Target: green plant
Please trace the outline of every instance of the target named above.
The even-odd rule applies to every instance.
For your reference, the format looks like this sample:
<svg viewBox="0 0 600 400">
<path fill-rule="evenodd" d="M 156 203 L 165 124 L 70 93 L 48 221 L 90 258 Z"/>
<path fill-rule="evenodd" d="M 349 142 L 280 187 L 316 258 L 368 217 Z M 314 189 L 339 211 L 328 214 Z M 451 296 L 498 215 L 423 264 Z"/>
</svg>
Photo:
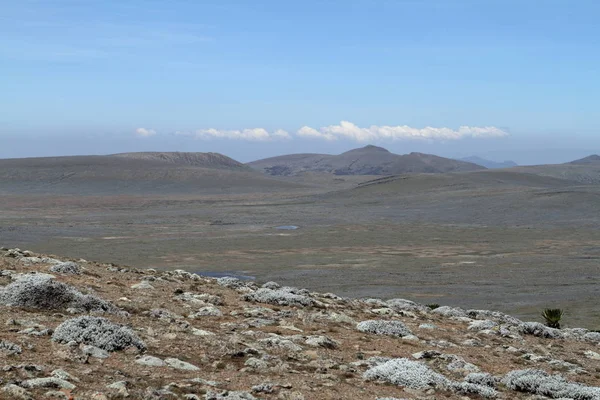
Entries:
<svg viewBox="0 0 600 400">
<path fill-rule="evenodd" d="M 434 303 L 429 304 L 425 305 L 432 310 L 433 310 L 440 307 L 440 304 Z"/>
<path fill-rule="evenodd" d="M 543 318 L 545 319 L 546 323 L 547 326 L 553 328 L 560 329 L 560 321 L 564 313 L 563 310 L 559 309 L 545 309 L 542 313 Z"/>
</svg>

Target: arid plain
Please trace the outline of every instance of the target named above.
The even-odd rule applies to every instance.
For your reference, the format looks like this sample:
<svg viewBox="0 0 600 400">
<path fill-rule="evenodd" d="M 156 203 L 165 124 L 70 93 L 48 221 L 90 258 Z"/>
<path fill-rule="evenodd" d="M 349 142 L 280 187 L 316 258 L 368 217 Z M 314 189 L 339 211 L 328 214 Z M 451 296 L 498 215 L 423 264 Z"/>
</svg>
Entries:
<svg viewBox="0 0 600 400">
<path fill-rule="evenodd" d="M 541 320 L 540 311 L 546 307 L 565 309 L 564 326 L 600 329 L 600 311 L 596 308 L 600 285 L 600 193 L 598 164 L 528 167 L 460 172 L 398 174 L 389 177 L 306 172 L 288 176 L 267 176 L 246 166 L 222 165 L 214 168 L 187 162 L 183 165 L 122 157 L 84 157 L 28 160 L 0 160 L 0 245 L 71 257 L 160 269 L 183 269 L 198 273 L 239 275 L 353 297 L 404 298 L 426 303 L 499 310 L 527 320 Z M 294 230 L 276 229 L 288 225 L 299 227 Z"/>
</svg>

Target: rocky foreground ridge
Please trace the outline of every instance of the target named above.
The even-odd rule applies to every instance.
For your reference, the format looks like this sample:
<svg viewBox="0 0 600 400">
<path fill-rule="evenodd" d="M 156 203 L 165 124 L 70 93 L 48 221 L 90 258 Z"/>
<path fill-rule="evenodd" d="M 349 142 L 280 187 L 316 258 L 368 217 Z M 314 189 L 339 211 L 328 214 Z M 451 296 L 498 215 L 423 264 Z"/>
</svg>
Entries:
<svg viewBox="0 0 600 400">
<path fill-rule="evenodd" d="M 153 271 L 39 255 L 17 249 L 0 250 L 0 398 L 5 399 L 302 399 L 540 399 L 544 398 L 585 400 L 600 399 L 600 333 L 581 329 L 554 330 L 536 322 L 523 322 L 506 314 L 484 310 L 466 310 L 444 306 L 433 310 L 408 300 L 351 299 L 268 283 L 243 282 L 232 278 L 209 279 L 184 271 Z"/>
</svg>

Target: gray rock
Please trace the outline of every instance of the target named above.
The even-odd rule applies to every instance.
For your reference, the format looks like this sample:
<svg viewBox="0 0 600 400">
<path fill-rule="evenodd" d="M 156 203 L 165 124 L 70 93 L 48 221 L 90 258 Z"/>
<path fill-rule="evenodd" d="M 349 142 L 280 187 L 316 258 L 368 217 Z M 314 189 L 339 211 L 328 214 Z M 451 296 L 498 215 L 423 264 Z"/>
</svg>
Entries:
<svg viewBox="0 0 600 400">
<path fill-rule="evenodd" d="M 0 353 L 2 353 L 6 355 L 12 355 L 21 354 L 23 349 L 19 346 L 11 342 L 3 340 L 0 340 Z"/>
<path fill-rule="evenodd" d="M 169 367 L 180 370 L 193 371 L 198 371 L 201 369 L 196 366 L 186 362 L 180 360 L 175 358 L 166 358 L 164 361 Z"/>
<path fill-rule="evenodd" d="M 269 394 L 274 392 L 275 388 L 273 384 L 269 383 L 261 383 L 263 384 L 256 385 L 252 387 L 252 392 L 255 393 L 262 393 Z"/>
<path fill-rule="evenodd" d="M 109 357 L 109 353 L 107 351 L 95 346 L 82 344 L 80 347 L 82 353 L 88 355 L 92 357 L 101 359 L 105 359 Z"/>
<path fill-rule="evenodd" d="M 80 380 L 67 372 L 61 369 L 56 369 L 51 372 L 51 376 L 67 381 L 72 381 L 77 382 Z"/>
<path fill-rule="evenodd" d="M 155 288 L 151 284 L 146 281 L 142 281 L 142 282 L 132 285 L 131 286 L 132 289 L 143 290 L 152 290 Z"/>
<path fill-rule="evenodd" d="M 266 361 L 252 357 L 247 360 L 246 361 L 244 365 L 247 367 L 254 369 L 258 371 L 262 371 L 268 369 L 269 365 Z"/>
<path fill-rule="evenodd" d="M 139 358 L 135 361 L 137 364 L 146 365 L 144 366 L 162 367 L 166 365 L 164 361 L 159 358 L 152 356 L 147 355 Z"/>
<path fill-rule="evenodd" d="M 224 316 L 223 315 L 223 313 L 216 307 L 211 305 L 202 308 L 193 313 L 194 314 L 189 315 L 189 318 L 194 318 L 192 319 L 209 316 L 218 317 Z"/>
<path fill-rule="evenodd" d="M 69 382 L 59 378 L 51 377 L 46 378 L 38 378 L 26 380 L 21 382 L 21 386 L 25 388 L 55 388 L 72 390 L 76 387 Z"/>
<path fill-rule="evenodd" d="M 500 325 L 496 322 L 491 320 L 476 320 L 471 323 L 468 327 L 469 330 L 472 330 L 479 331 L 492 329 L 499 326 Z"/>
<path fill-rule="evenodd" d="M 114 396 L 124 397 L 128 397 L 129 396 L 129 392 L 127 389 L 127 385 L 128 385 L 126 381 L 120 381 L 107 385 L 107 390 L 108 389 L 112 392 Z"/>
<path fill-rule="evenodd" d="M 329 349 L 333 349 L 338 348 L 340 344 L 336 341 L 326 336 L 309 336 L 305 341 L 306 344 L 315 347 L 321 347 Z"/>
<path fill-rule="evenodd" d="M 279 348 L 284 349 L 289 351 L 298 352 L 303 350 L 302 347 L 296 344 L 290 340 L 277 335 L 275 335 L 270 337 L 262 339 L 258 341 L 261 345 L 272 348 Z"/>
<path fill-rule="evenodd" d="M 426 312 L 430 310 L 424 305 L 416 303 L 416 302 L 404 299 L 397 298 L 395 299 L 391 299 L 386 302 L 387 305 L 396 311 L 417 311 Z"/>
<path fill-rule="evenodd" d="M 538 322 L 526 322 L 518 326 L 520 332 L 524 334 L 528 334 L 544 338 L 549 338 L 554 339 L 562 337 L 562 334 L 560 330 L 548 327 Z"/>
</svg>

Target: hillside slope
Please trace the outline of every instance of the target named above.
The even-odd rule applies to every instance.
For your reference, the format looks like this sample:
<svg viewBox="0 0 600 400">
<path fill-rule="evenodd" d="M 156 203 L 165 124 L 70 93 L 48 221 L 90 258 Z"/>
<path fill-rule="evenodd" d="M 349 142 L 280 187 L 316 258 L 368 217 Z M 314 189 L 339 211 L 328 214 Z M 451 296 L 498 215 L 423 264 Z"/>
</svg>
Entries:
<svg viewBox="0 0 600 400">
<path fill-rule="evenodd" d="M 277 181 L 254 171 L 226 157 L 218 155 L 206 155 L 199 158 L 182 156 L 165 159 L 152 156 L 87 156 L 11 159 L 0 160 L 0 193 L 9 194 L 35 193 L 45 194 L 117 195 L 122 194 L 134 195 L 153 194 L 210 194 L 255 192 L 293 189 L 303 187 L 298 183 Z M 200 165 L 189 165 L 195 163 Z"/>
<path fill-rule="evenodd" d="M 384 398 L 407 399 L 478 399 L 482 398 L 531 399 L 532 395 L 589 400 L 600 399 L 600 377 L 596 374 L 600 333 L 583 329 L 553 329 L 536 322 L 525 322 L 503 313 L 486 310 L 467 310 L 448 306 L 430 307 L 406 299 L 352 299 L 269 283 L 244 282 L 233 278 L 208 279 L 185 271 L 162 271 L 134 269 L 116 265 L 65 259 L 12 249 L 0 249 L 0 319 L 0 354 L 4 363 L 0 394 L 3 399 L 69 398 L 74 399 L 203 399 L 207 400 L 310 399 L 374 400 Z"/>
<path fill-rule="evenodd" d="M 192 166 L 208 168 L 247 170 L 249 168 L 242 163 L 219 153 L 183 152 L 136 152 L 134 153 L 123 153 L 115 154 L 112 156 L 136 160 L 140 160 L 157 161 L 180 166 Z"/>
<path fill-rule="evenodd" d="M 471 171 L 485 169 L 484 167 L 471 163 L 420 153 L 412 153 L 404 155 L 394 154 L 383 148 L 369 145 L 364 147 L 348 151 L 339 155 L 313 154 L 294 154 L 259 160 L 249 163 L 248 165 L 269 175 L 295 175 L 305 172 L 321 172 L 339 175 L 391 175 L 407 173 L 442 173 L 454 171 Z"/>
</svg>

